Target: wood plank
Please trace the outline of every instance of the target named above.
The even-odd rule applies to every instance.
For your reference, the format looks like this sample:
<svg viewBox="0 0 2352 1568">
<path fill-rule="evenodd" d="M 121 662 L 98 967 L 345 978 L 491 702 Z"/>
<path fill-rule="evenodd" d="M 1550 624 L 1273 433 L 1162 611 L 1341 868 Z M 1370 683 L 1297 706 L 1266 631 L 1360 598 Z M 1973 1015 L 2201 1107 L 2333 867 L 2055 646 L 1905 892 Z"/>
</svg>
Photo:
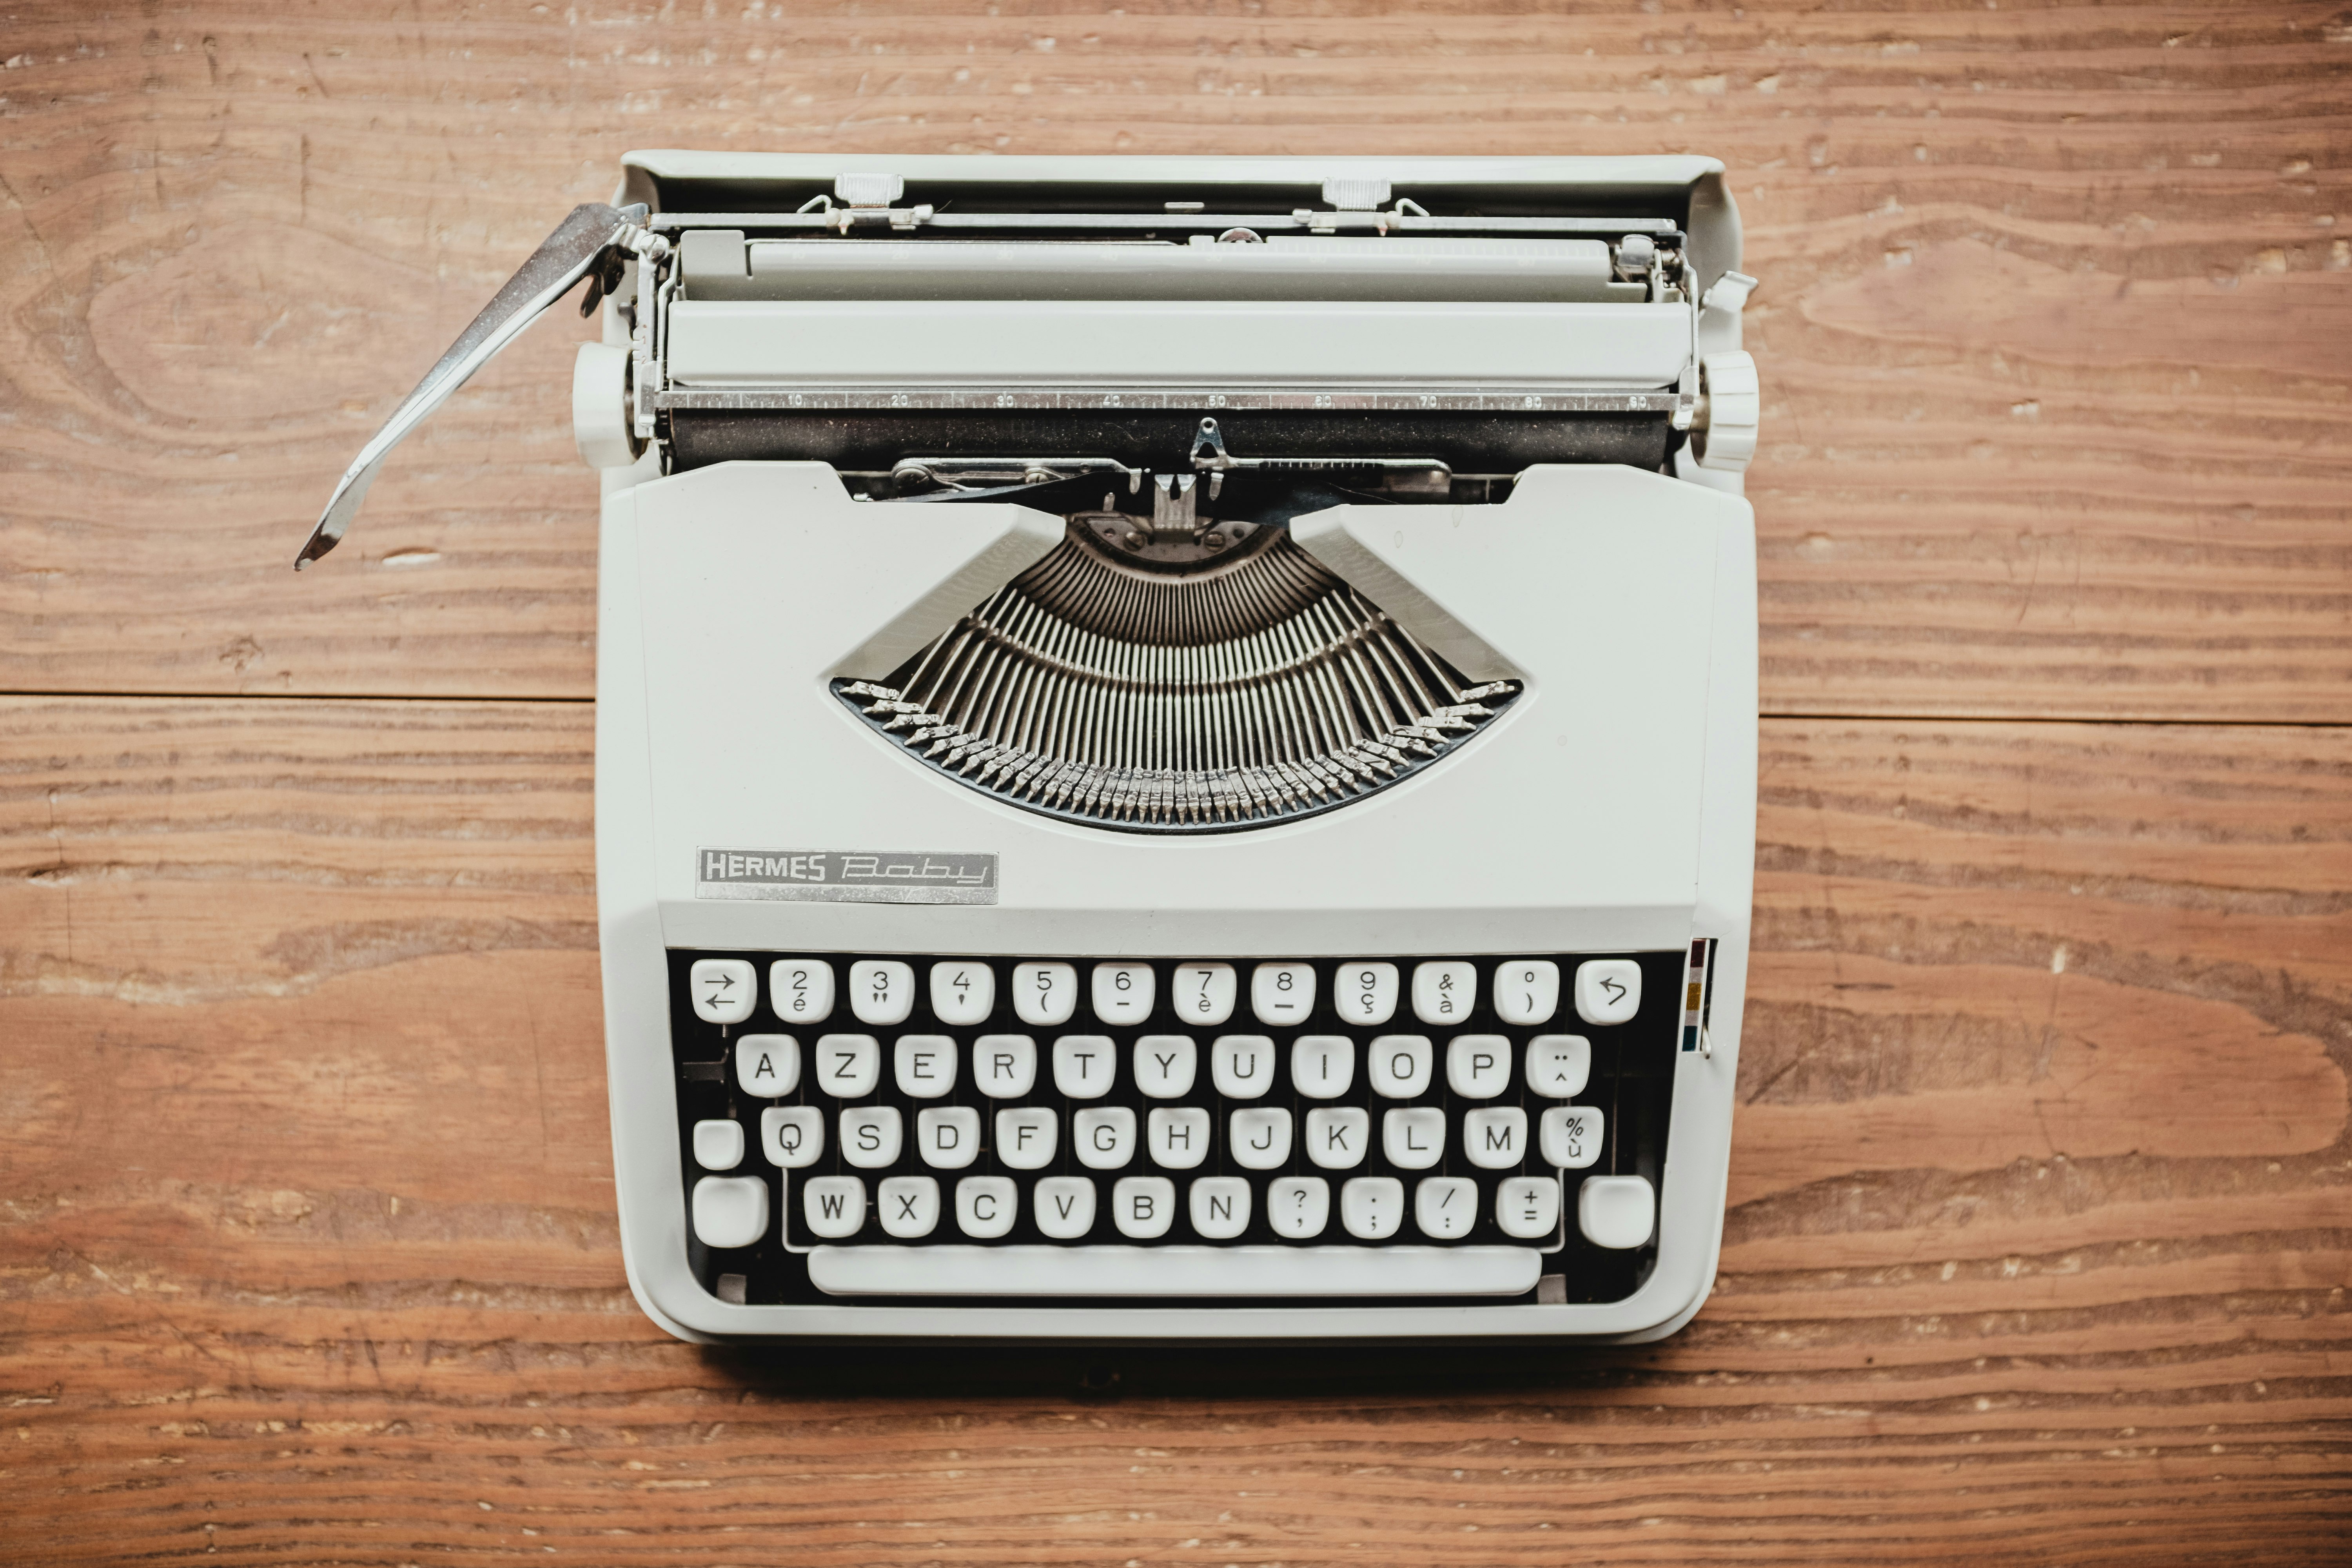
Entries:
<svg viewBox="0 0 2352 1568">
<path fill-rule="evenodd" d="M 690 1562 L 955 1563 L 2335 1563 L 2352 1521 L 2352 1229 L 2345 1073 L 2352 1064 L 2352 738 L 2332 729 L 1784 721 L 1767 725 L 1756 963 L 1721 1283 L 1697 1323 L 1663 1344 L 1617 1351 L 1239 1352 L 701 1350 L 667 1342 L 635 1312 L 622 1279 L 611 1209 L 591 891 L 589 709 L 575 703 L 16 699 L 0 710 L 0 1520 L 43 1561 L 466 1562 L 518 1553 L 620 1564 Z"/>
<path fill-rule="evenodd" d="M 15 690 L 584 696 L 592 685 L 593 485 L 567 440 L 568 318 L 542 325 L 392 465 L 351 545 L 300 582 L 285 568 L 337 472 L 444 342 L 571 203 L 608 194 L 618 154 L 633 144 L 927 152 L 1712 152 L 1729 163 L 1763 289 L 1750 316 L 1769 389 L 1765 445 L 1751 480 L 1762 530 L 1765 700 L 1773 711 L 2301 721 L 2352 719 L 2352 616 L 2344 540 L 2351 386 L 2338 352 L 2352 311 L 2345 25 L 2331 5 L 2088 4 L 1824 10 L 1795 2 L 1552 15 L 1507 6 L 1002 8 L 984 17 L 944 0 L 727 7 L 190 6 L 107 11 L 47 0 L 11 12 L 0 75 L 0 401 L 8 420 L 0 529 L 0 650 Z"/>
</svg>

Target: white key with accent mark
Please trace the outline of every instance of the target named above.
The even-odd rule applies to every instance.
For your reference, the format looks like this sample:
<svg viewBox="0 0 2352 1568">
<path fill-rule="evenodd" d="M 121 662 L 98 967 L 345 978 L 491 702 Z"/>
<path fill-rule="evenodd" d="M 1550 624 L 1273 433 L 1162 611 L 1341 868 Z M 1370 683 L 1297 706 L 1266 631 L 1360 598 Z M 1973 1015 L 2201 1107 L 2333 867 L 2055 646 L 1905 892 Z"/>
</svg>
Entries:
<svg viewBox="0 0 2352 1568">
<path fill-rule="evenodd" d="M 692 1226 L 698 1239 L 707 1247 L 731 1248 L 753 1246 L 767 1233 L 770 1211 L 768 1184 L 761 1178 L 707 1176 L 697 1182 L 691 1199 Z"/>
<path fill-rule="evenodd" d="M 1528 1119 L 1525 1110 L 1516 1106 L 1474 1109 L 1464 1115 L 1464 1152 L 1472 1163 L 1483 1169 L 1509 1169 L 1522 1164 L 1529 1152 Z"/>
<path fill-rule="evenodd" d="M 1404 1200 L 1402 1182 L 1391 1177 L 1357 1177 L 1343 1184 L 1340 1197 L 1342 1225 L 1350 1236 L 1365 1240 L 1384 1240 L 1396 1234 L 1403 1218 Z"/>
<path fill-rule="evenodd" d="M 1507 1089 L 1512 1051 L 1507 1037 L 1495 1035 L 1465 1035 L 1449 1041 L 1447 1055 L 1447 1086 L 1459 1097 L 1474 1099 L 1492 1098 Z"/>
<path fill-rule="evenodd" d="M 1109 1091 L 1115 1077 L 1116 1048 L 1110 1037 L 1099 1036 L 1065 1036 L 1054 1042 L 1053 1065 L 1055 1089 L 1070 1099 L 1098 1099 Z"/>
<path fill-rule="evenodd" d="M 1230 1177 L 1212 1177 L 1194 1180 L 1190 1185 L 1190 1216 L 1193 1232 L 1207 1240 L 1229 1240 L 1239 1237 L 1247 1229 L 1251 1209 L 1251 1193 L 1247 1180 Z"/>
<path fill-rule="evenodd" d="M 1303 1096 L 1312 1099 L 1330 1100 L 1345 1094 L 1352 1085 L 1355 1061 L 1355 1045 L 1349 1037 L 1304 1035 L 1294 1039 L 1291 1055 L 1291 1074 L 1294 1089 Z"/>
<path fill-rule="evenodd" d="M 1016 1016 L 1024 1023 L 1038 1027 L 1059 1026 L 1074 1016 L 1078 991 L 1076 969 L 1069 963 L 1033 962 L 1017 964 L 1013 969 L 1012 996 Z"/>
<path fill-rule="evenodd" d="M 1155 1109 L 1148 1114 L 1147 1140 L 1154 1163 L 1168 1169 L 1193 1169 L 1201 1164 L 1209 1151 L 1212 1131 L 1208 1111 L 1200 1108 Z"/>
<path fill-rule="evenodd" d="M 1194 1027 L 1217 1027 L 1232 1017 L 1237 991 L 1237 978 L 1234 965 L 1223 963 L 1193 963 L 1176 965 L 1171 975 L 1171 1005 L 1180 1023 Z"/>
<path fill-rule="evenodd" d="M 1018 1215 L 1018 1188 L 1010 1177 L 986 1175 L 962 1177 L 957 1184 L 957 1217 L 960 1230 L 974 1239 L 992 1239 L 1009 1233 Z"/>
<path fill-rule="evenodd" d="M 1360 1107 L 1310 1109 L 1306 1119 L 1306 1152 L 1311 1163 L 1325 1169 L 1346 1170 L 1359 1166 L 1370 1150 L 1370 1113 Z"/>
<path fill-rule="evenodd" d="M 1192 1091 L 1197 1073 L 1197 1050 L 1192 1037 L 1181 1036 L 1147 1036 L 1138 1038 L 1133 1052 L 1133 1071 L 1139 1092 L 1150 1099 L 1178 1099 Z"/>
<path fill-rule="evenodd" d="M 721 1025 L 738 1024 L 750 1016 L 757 997 L 756 973 L 751 961 L 732 959 L 698 959 L 691 966 L 688 987 L 694 1013 L 706 1022 Z"/>
<path fill-rule="evenodd" d="M 861 1022 L 877 1026 L 891 1026 L 904 1022 L 911 1013 L 914 998 L 914 976 L 911 965 L 899 961 L 877 961 L 854 962 L 849 968 L 849 1000 L 853 1015 Z"/>
<path fill-rule="evenodd" d="M 1445 1139 L 1444 1110 L 1433 1107 L 1389 1110 L 1383 1117 L 1383 1152 L 1390 1163 L 1402 1169 L 1417 1170 L 1433 1167 L 1443 1156 Z"/>
<path fill-rule="evenodd" d="M 1101 1022 L 1114 1026 L 1134 1026 L 1147 1021 L 1153 1008 L 1155 993 L 1155 973 L 1150 964 L 1105 963 L 1095 965 L 1092 979 L 1093 1011 Z"/>
<path fill-rule="evenodd" d="M 1122 1236 L 1138 1240 L 1155 1239 L 1168 1233 L 1176 1209 L 1173 1181 L 1163 1177 L 1127 1177 L 1115 1183 L 1113 1195 L 1113 1215 L 1115 1226 Z"/>
<path fill-rule="evenodd" d="M 709 1119 L 696 1121 L 692 1132 L 692 1145 L 696 1164 L 708 1172 L 725 1172 L 733 1170 L 741 1163 L 745 1149 L 745 1140 L 741 1125 L 731 1119 Z"/>
<path fill-rule="evenodd" d="M 1255 1099 L 1264 1096 L 1274 1082 L 1276 1050 L 1272 1038 L 1261 1036 L 1226 1036 L 1216 1038 L 1211 1049 L 1213 1084 L 1219 1094 L 1231 1099 Z"/>
<path fill-rule="evenodd" d="M 1545 1110 L 1539 1123 L 1540 1148 L 1544 1163 L 1563 1169 L 1585 1169 L 1595 1163 L 1601 1151 L 1605 1123 L 1600 1107 L 1555 1107 Z"/>
<path fill-rule="evenodd" d="M 1236 1110 L 1229 1117 L 1229 1153 L 1235 1163 L 1251 1170 L 1276 1170 L 1289 1162 L 1293 1140 L 1293 1117 L 1289 1108 L 1279 1107 Z"/>
<path fill-rule="evenodd" d="M 1508 960 L 1497 964 L 1493 984 L 1493 1001 L 1497 1015 L 1505 1023 L 1516 1026 L 1538 1026 L 1549 1022 L 1559 1007 L 1559 974 L 1557 963 L 1547 960 Z"/>
<path fill-rule="evenodd" d="M 1036 1048 L 1032 1037 L 1017 1035 L 985 1035 L 976 1037 L 971 1047 L 971 1073 L 974 1088 L 995 1100 L 1025 1097 L 1034 1087 L 1036 1074 Z"/>
<path fill-rule="evenodd" d="M 1475 1182 L 1469 1178 L 1440 1176 L 1422 1179 L 1415 1187 L 1415 1219 L 1422 1233 L 1434 1239 L 1454 1239 L 1467 1234 L 1477 1218 L 1478 1196 Z"/>
<path fill-rule="evenodd" d="M 954 1086 L 957 1071 L 955 1042 L 950 1037 L 933 1035 L 902 1035 L 895 1043 L 895 1077 L 900 1091 L 911 1099 L 937 1099 L 945 1097 Z"/>
<path fill-rule="evenodd" d="M 800 1048 L 795 1037 L 780 1035 L 747 1035 L 739 1037 L 736 1047 L 737 1081 L 741 1091 L 750 1096 L 772 1099 L 790 1094 L 798 1087 L 801 1069 Z"/>
<path fill-rule="evenodd" d="M 936 1169 L 964 1169 L 971 1164 L 981 1150 L 981 1122 L 978 1110 L 967 1107 L 924 1109 L 917 1116 L 917 1152 L 925 1163 Z"/>
<path fill-rule="evenodd" d="M 1526 1056 L 1526 1085 L 1531 1092 L 1549 1098 L 1565 1099 L 1583 1091 L 1589 1079 L 1591 1046 L 1584 1037 L 1565 1035 L 1539 1035 L 1530 1040 Z"/>
<path fill-rule="evenodd" d="M 825 1021 L 832 1014 L 835 1003 L 835 973 L 829 961 L 794 959 L 772 962 L 769 972 L 769 1005 L 775 1016 L 790 1024 L 813 1025 Z"/>
<path fill-rule="evenodd" d="M 1073 1149 L 1080 1163 L 1096 1170 L 1114 1170 L 1125 1167 L 1133 1158 L 1137 1139 L 1136 1111 L 1128 1107 L 1103 1107 L 1079 1110 L 1073 1115 Z"/>
<path fill-rule="evenodd" d="M 1297 1176 L 1278 1178 L 1268 1184 L 1266 1198 L 1266 1216 L 1276 1233 L 1292 1239 L 1307 1239 L 1320 1235 L 1328 1226 L 1330 1203 L 1328 1184 L 1321 1177 Z"/>
<path fill-rule="evenodd" d="M 891 1106 L 849 1107 L 839 1113 L 840 1154 L 846 1163 L 863 1169 L 882 1169 L 897 1163 L 901 1153 L 903 1125 L 900 1110 Z"/>
<path fill-rule="evenodd" d="M 1388 962 L 1351 961 L 1334 969 L 1333 1008 L 1348 1024 L 1370 1028 L 1386 1023 L 1394 1016 L 1399 995 L 1399 971 L 1397 965 Z"/>
<path fill-rule="evenodd" d="M 1313 1010 L 1316 993 L 1316 973 L 1312 965 L 1302 962 L 1257 964 L 1253 974 L 1252 995 L 1253 1009 L 1260 1022 L 1271 1026 L 1294 1026 L 1305 1021 Z"/>
<path fill-rule="evenodd" d="M 1416 964 L 1412 979 L 1412 1003 L 1416 1016 L 1426 1025 L 1457 1025 L 1467 1020 L 1475 1005 L 1477 990 L 1476 966 L 1468 961 L 1433 961 Z"/>
<path fill-rule="evenodd" d="M 965 960 L 934 963 L 929 971 L 930 1010 L 942 1025 L 968 1026 L 986 1022 L 995 1006 L 995 984 L 993 970 L 985 961 Z"/>
<path fill-rule="evenodd" d="M 1033 1190 L 1033 1216 L 1040 1231 L 1051 1240 L 1073 1240 L 1082 1238 L 1094 1227 L 1097 1199 L 1094 1183 L 1086 1177 L 1060 1176 L 1039 1180 Z"/>
<path fill-rule="evenodd" d="M 824 1239 L 842 1239 L 856 1235 L 865 1224 L 866 1193 L 863 1179 L 852 1176 L 828 1176 L 813 1179 L 802 1184 L 804 1222 L 811 1232 Z"/>
<path fill-rule="evenodd" d="M 1002 1164 L 1015 1170 L 1039 1170 L 1052 1163 L 1056 1151 L 1059 1117 L 1055 1111 L 1044 1106 L 1000 1110 L 995 1116 L 995 1155 Z"/>
<path fill-rule="evenodd" d="M 1561 1208 L 1560 1182 L 1556 1176 L 1507 1178 L 1497 1185 L 1496 1214 L 1497 1224 L 1507 1236 L 1522 1240 L 1548 1238 L 1557 1234 Z"/>
<path fill-rule="evenodd" d="M 1629 1021 L 1638 1012 L 1641 997 L 1641 969 L 1637 962 L 1629 959 L 1591 960 L 1578 965 L 1574 984 L 1575 1009 L 1585 1023 L 1601 1026 Z"/>
<path fill-rule="evenodd" d="M 938 1181 L 929 1176 L 894 1176 L 880 1182 L 877 1195 L 878 1218 L 884 1232 L 898 1239 L 918 1239 L 929 1235 L 937 1227 L 940 1204 Z"/>
<path fill-rule="evenodd" d="M 762 1151 L 770 1163 L 782 1169 L 804 1169 L 821 1156 L 824 1148 L 825 1124 L 823 1111 L 815 1106 L 769 1107 L 761 1111 L 761 1123 Z"/>
<path fill-rule="evenodd" d="M 857 1099 L 873 1092 L 879 1081 L 881 1054 L 878 1041 L 867 1035 L 829 1035 L 820 1037 L 814 1049 L 816 1087 L 823 1092 L 842 1099 Z"/>
<path fill-rule="evenodd" d="M 1412 1099 L 1426 1090 L 1433 1074 L 1434 1055 L 1431 1039 L 1417 1036 L 1385 1036 L 1373 1038 L 1368 1049 L 1368 1070 L 1370 1085 L 1377 1094 L 1389 1099 Z"/>
</svg>

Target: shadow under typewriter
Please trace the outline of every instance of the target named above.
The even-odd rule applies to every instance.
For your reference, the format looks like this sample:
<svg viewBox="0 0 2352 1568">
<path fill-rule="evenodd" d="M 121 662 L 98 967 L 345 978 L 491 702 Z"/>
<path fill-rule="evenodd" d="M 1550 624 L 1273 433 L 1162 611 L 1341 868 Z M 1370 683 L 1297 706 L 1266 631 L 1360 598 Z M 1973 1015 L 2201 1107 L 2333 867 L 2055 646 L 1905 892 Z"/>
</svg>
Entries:
<svg viewBox="0 0 2352 1568">
<path fill-rule="evenodd" d="M 1275 825 L 1335 808 L 1402 781 L 1458 748 L 1500 714 L 1520 691 L 1517 681 L 1473 681 L 1296 543 L 1285 528 L 1242 521 L 1201 526 L 1171 545 L 1154 537 L 1149 521 L 1110 510 L 1073 516 L 1065 542 L 887 677 L 834 681 L 835 693 L 909 755 L 970 787 L 1030 810 L 1097 826 L 1160 833 L 1212 832 Z"/>
</svg>

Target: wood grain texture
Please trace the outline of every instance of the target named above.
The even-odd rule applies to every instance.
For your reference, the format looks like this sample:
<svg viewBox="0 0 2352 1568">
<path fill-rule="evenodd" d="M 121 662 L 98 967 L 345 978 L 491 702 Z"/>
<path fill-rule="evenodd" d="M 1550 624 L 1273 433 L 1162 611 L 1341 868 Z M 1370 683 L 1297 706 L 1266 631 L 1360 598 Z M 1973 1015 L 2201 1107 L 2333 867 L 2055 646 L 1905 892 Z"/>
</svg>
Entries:
<svg viewBox="0 0 2352 1568">
<path fill-rule="evenodd" d="M 1771 711 L 2344 721 L 2352 718 L 2352 591 L 2347 591 L 2352 277 L 2350 23 L 2326 4 L 1753 5 L 1158 4 L 1115 8 L 1057 3 L 608 4 L 32 4 L 0 18 L 0 655 L 19 691 L 586 696 L 592 685 L 593 484 L 568 445 L 568 318 L 541 325 L 394 461 L 351 545 L 299 584 L 285 568 L 342 465 L 445 342 L 571 203 L 608 195 L 618 153 L 634 144 L 891 152 L 1713 153 L 1730 165 L 1762 289 L 1749 314 L 1768 386 L 1766 438 L 1750 483 L 1762 526 L 1765 703 Z"/>
<path fill-rule="evenodd" d="M 0 1511 L 13 1562 L 428 1562 L 1068 1563 L 2336 1563 L 2352 1540 L 2352 736 L 2330 728 L 1776 721 L 1765 730 L 1759 926 L 1722 1278 L 1700 1320 L 1664 1344 L 1611 1352 L 708 1352 L 667 1341 L 629 1301 L 612 1222 L 591 896 L 590 711 L 583 704 L 17 698 L 0 711 Z"/>
</svg>

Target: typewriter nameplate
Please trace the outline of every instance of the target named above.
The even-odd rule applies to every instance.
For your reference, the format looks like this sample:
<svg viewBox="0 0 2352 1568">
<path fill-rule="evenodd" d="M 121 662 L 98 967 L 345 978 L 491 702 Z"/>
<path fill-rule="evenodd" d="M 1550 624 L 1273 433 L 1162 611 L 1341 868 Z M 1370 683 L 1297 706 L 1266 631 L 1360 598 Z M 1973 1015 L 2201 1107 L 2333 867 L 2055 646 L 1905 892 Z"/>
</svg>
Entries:
<svg viewBox="0 0 2352 1568">
<path fill-rule="evenodd" d="M 697 851 L 697 898 L 716 900 L 954 904 L 995 904 L 998 900 L 998 857 L 992 853 L 790 851 L 703 848 Z"/>
</svg>

